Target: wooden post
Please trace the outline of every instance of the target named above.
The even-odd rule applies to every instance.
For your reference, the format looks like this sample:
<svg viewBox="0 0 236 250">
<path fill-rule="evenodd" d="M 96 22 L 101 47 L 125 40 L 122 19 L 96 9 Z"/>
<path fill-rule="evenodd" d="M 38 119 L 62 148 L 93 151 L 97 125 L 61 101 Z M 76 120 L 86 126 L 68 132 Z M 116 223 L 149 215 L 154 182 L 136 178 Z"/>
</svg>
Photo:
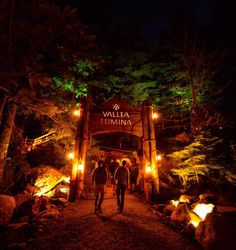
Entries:
<svg viewBox="0 0 236 250">
<path fill-rule="evenodd" d="M 155 133 L 155 129 L 153 115 L 153 108 L 150 104 L 149 106 L 149 116 L 148 114 L 149 121 L 149 125 L 150 143 L 150 155 L 151 161 L 152 171 L 154 182 L 154 190 L 158 195 L 159 191 L 159 181 L 158 170 L 156 162 L 156 144 Z"/>
<path fill-rule="evenodd" d="M 151 99 L 148 99 L 148 100 L 144 102 L 142 112 L 143 112 L 142 116 L 143 124 L 143 155 L 144 187 L 145 197 L 147 201 L 151 201 L 152 191 L 152 185 L 155 185 L 154 186 L 157 193 L 159 192 L 159 184 L 158 173 L 156 163 L 156 146 L 155 133 L 153 115 L 153 109 L 151 103 Z M 146 173 L 146 169 L 147 165 L 149 165 L 151 169 L 151 173 Z"/>
<path fill-rule="evenodd" d="M 86 101 L 84 112 L 83 121 L 81 146 L 80 149 L 80 162 L 83 167 L 83 169 L 79 170 L 77 176 L 77 185 L 76 190 L 77 188 L 76 194 L 77 198 L 81 198 L 83 192 L 84 176 L 84 171 L 86 164 L 86 158 L 88 145 L 89 137 L 89 121 L 90 113 L 91 97 L 92 96 L 88 95 Z"/>
<path fill-rule="evenodd" d="M 70 186 L 69 201 L 71 202 L 75 201 L 76 197 L 76 191 L 78 176 L 78 167 L 80 155 L 80 151 L 82 132 L 83 118 L 84 114 L 83 107 L 81 104 L 80 111 L 80 115 L 78 118 L 77 122 L 77 126 L 75 138 L 74 154 L 74 158 L 72 166 L 71 176 L 70 181 Z"/>
</svg>

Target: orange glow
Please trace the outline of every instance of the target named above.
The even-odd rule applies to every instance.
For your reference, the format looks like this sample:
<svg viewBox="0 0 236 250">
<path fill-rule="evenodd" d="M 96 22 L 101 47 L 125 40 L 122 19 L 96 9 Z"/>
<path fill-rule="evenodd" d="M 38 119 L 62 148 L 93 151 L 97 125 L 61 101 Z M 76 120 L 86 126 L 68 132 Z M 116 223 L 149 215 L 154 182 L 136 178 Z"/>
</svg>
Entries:
<svg viewBox="0 0 236 250">
<path fill-rule="evenodd" d="M 154 119 L 158 119 L 159 116 L 157 112 L 153 112 L 152 117 Z"/>
<path fill-rule="evenodd" d="M 162 156 L 160 154 L 156 156 L 156 161 L 160 161 L 162 158 Z"/>
<path fill-rule="evenodd" d="M 74 155 L 75 157 L 74 152 L 70 152 L 68 155 L 69 160 L 70 159 L 74 159 Z"/>
<path fill-rule="evenodd" d="M 179 202 L 178 200 L 171 200 L 172 206 L 173 204 L 176 208 L 178 206 Z"/>
<path fill-rule="evenodd" d="M 78 171 L 83 171 L 84 170 L 84 166 L 81 162 L 77 167 Z"/>
<path fill-rule="evenodd" d="M 212 204 L 198 204 L 194 207 L 193 211 L 203 220 L 204 220 L 207 214 L 212 212 L 212 211 L 214 207 L 214 205 Z"/>
<path fill-rule="evenodd" d="M 214 205 L 212 204 L 207 204 L 201 203 L 203 204 L 198 204 L 194 207 L 193 212 L 189 212 L 190 217 L 191 219 L 190 223 L 195 227 L 197 227 L 201 221 L 203 221 L 208 213 L 211 213 L 214 207 Z"/>
<path fill-rule="evenodd" d="M 190 200 L 184 196 L 182 194 L 179 199 L 179 202 L 183 202 L 190 203 Z"/>
<path fill-rule="evenodd" d="M 78 110 L 74 110 L 73 115 L 77 117 L 81 116 L 80 115 L 80 109 L 76 109 Z"/>
<path fill-rule="evenodd" d="M 68 193 L 69 191 L 69 187 L 62 187 L 64 188 L 60 188 L 60 192 L 63 193 Z"/>
<path fill-rule="evenodd" d="M 147 165 L 146 169 L 146 173 L 151 173 L 152 171 L 151 166 L 149 165 Z"/>
<path fill-rule="evenodd" d="M 63 179 L 66 183 L 70 183 L 70 177 L 66 177 Z"/>
</svg>

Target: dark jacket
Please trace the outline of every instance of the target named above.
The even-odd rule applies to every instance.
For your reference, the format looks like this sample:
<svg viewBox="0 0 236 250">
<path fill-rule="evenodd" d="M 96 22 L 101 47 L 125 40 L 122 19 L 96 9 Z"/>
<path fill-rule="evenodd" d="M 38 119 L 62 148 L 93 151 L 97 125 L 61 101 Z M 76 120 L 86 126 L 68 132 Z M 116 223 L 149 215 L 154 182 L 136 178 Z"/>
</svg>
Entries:
<svg viewBox="0 0 236 250">
<path fill-rule="evenodd" d="M 121 166 L 117 168 L 114 175 L 114 179 L 117 185 L 118 184 L 122 184 L 128 186 L 129 182 L 129 172 L 128 168 L 124 166 Z"/>
<path fill-rule="evenodd" d="M 95 185 L 99 184 L 103 184 L 105 185 L 107 183 L 108 177 L 107 171 L 105 167 L 100 166 L 96 168 L 95 168 L 92 173 L 92 184 L 96 183 L 95 184 Z"/>
</svg>

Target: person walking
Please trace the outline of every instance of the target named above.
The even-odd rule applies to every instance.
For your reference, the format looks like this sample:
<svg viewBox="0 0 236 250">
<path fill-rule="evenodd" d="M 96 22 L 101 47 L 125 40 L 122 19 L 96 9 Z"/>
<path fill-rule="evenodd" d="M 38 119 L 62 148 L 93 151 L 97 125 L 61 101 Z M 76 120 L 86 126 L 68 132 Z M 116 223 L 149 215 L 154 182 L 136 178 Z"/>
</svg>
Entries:
<svg viewBox="0 0 236 250">
<path fill-rule="evenodd" d="M 94 187 L 95 204 L 95 208 L 94 212 L 95 214 L 100 213 L 102 214 L 102 205 L 105 193 L 105 190 L 108 179 L 108 174 L 106 169 L 104 165 L 104 162 L 100 160 L 99 162 L 98 160 L 98 167 L 95 168 L 92 173 L 92 184 Z"/>
<path fill-rule="evenodd" d="M 113 194 L 114 196 L 115 194 L 115 187 L 114 174 L 119 165 L 120 164 L 116 161 L 115 160 L 114 158 L 111 158 L 109 166 L 110 182 L 112 186 Z"/>
<path fill-rule="evenodd" d="M 124 204 L 125 192 L 129 184 L 129 170 L 126 166 L 126 162 L 124 159 L 122 162 L 122 165 L 117 168 L 114 175 L 114 179 L 117 186 L 116 186 L 117 204 L 119 213 L 122 213 L 124 208 Z"/>
<path fill-rule="evenodd" d="M 139 167 L 135 157 L 134 160 L 134 161 L 130 169 L 130 193 L 131 193 L 137 190 L 137 181 L 139 173 Z"/>
</svg>

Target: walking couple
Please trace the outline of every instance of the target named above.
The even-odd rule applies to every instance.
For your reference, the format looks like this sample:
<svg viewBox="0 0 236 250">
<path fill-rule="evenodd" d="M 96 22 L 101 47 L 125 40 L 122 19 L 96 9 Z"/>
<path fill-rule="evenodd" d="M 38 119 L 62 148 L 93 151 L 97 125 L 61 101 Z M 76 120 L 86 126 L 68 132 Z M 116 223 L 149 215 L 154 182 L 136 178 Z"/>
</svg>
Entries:
<svg viewBox="0 0 236 250">
<path fill-rule="evenodd" d="M 96 214 L 98 213 L 102 213 L 102 205 L 105 193 L 105 190 L 108 179 L 108 174 L 106 169 L 104 165 L 104 161 L 100 160 L 99 162 L 98 160 L 98 167 L 97 167 L 93 170 L 92 177 L 92 183 L 94 186 L 95 205 L 95 209 L 94 213 Z M 117 168 L 114 175 L 114 180 L 116 184 L 116 194 L 118 210 L 119 213 L 122 213 L 124 208 L 124 202 L 125 192 L 129 184 L 129 170 L 126 166 L 126 162 L 127 161 L 123 160 L 122 165 Z"/>
</svg>

